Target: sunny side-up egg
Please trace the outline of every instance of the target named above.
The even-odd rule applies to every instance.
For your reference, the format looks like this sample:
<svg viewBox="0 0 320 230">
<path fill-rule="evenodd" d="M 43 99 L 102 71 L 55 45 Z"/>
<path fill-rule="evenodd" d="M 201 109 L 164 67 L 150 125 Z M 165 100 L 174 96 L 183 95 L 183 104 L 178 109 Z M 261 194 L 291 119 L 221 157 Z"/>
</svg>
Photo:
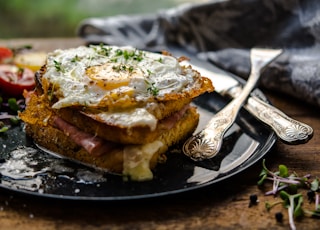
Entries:
<svg viewBox="0 0 320 230">
<path fill-rule="evenodd" d="M 77 48 L 65 50 L 57 50 L 48 54 L 46 66 L 46 72 L 43 76 L 44 81 L 50 84 L 43 88 L 47 88 L 47 94 L 53 93 L 57 100 L 51 107 L 57 109 L 73 106 L 83 106 L 89 108 L 100 108 L 102 112 L 91 114 L 85 114 L 92 118 L 111 125 L 129 128 L 139 126 L 149 126 L 152 131 L 156 128 L 158 120 L 146 109 L 146 105 L 139 106 L 139 104 L 147 102 L 149 106 L 158 99 L 169 94 L 188 92 L 194 86 L 196 75 L 191 69 L 182 69 L 176 57 L 138 50 L 132 47 L 105 46 L 101 45 L 88 47 L 82 46 Z"/>
<path fill-rule="evenodd" d="M 155 97 L 161 97 L 166 94 L 188 90 L 188 84 L 193 81 L 194 73 L 191 71 L 183 75 L 178 61 L 175 57 L 144 51 L 138 50 L 132 47 L 102 46 L 93 46 L 87 47 L 84 46 L 73 49 L 65 50 L 57 50 L 49 54 L 47 58 L 47 68 L 43 78 L 47 79 L 52 85 L 53 90 L 57 89 L 56 96 L 58 100 L 52 107 L 58 109 L 75 105 L 104 107 L 111 103 L 115 104 L 117 100 L 121 99 L 121 103 L 125 103 L 125 101 L 148 101 Z"/>
</svg>

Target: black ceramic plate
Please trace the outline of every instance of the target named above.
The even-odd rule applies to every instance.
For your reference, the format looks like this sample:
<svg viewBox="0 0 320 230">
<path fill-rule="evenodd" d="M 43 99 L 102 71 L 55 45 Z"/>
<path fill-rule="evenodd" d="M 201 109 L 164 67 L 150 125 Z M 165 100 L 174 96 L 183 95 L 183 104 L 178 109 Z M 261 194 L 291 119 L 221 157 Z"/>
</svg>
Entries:
<svg viewBox="0 0 320 230">
<path fill-rule="evenodd" d="M 275 134 L 269 129 L 244 110 L 241 110 L 236 122 L 227 133 L 220 153 L 213 159 L 198 163 L 192 161 L 183 155 L 180 150 L 180 145 L 168 153 L 167 163 L 158 165 L 154 172 L 154 180 L 145 182 L 124 182 L 121 176 L 98 171 L 82 165 L 49 155 L 36 147 L 31 140 L 27 138 L 21 126 L 13 128 L 0 136 L 0 171 L 1 175 L 0 182 L 0 187 L 4 189 L 30 195 L 60 199 L 79 200 L 97 200 L 102 201 L 129 200 L 156 197 L 180 193 L 208 186 L 230 177 L 244 170 L 259 160 L 269 151 L 276 139 Z M 209 118 L 226 104 L 227 100 L 216 93 L 202 95 L 194 102 L 200 113 L 200 120 L 199 129 L 203 126 Z M 220 167 L 225 166 L 237 159 L 243 154 L 248 152 L 253 154 L 250 158 L 238 167 L 229 172 L 217 176 L 216 172 Z"/>
</svg>

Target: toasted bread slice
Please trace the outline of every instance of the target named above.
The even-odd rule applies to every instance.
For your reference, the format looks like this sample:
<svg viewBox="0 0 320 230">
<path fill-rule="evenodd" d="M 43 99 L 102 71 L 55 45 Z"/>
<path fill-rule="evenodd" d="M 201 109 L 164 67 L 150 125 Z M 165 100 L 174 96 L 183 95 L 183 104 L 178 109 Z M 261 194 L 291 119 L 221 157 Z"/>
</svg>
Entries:
<svg viewBox="0 0 320 230">
<path fill-rule="evenodd" d="M 26 110 L 19 115 L 27 123 L 41 125 L 53 125 L 52 116 L 57 115 L 69 123 L 75 126 L 83 131 L 113 142 L 124 144 L 140 144 L 149 143 L 155 140 L 169 129 L 163 120 L 158 122 L 154 130 L 151 130 L 149 126 L 122 127 L 120 126 L 110 125 L 91 118 L 80 111 L 75 109 L 66 108 L 58 110 L 51 109 L 46 102 L 43 95 L 38 96 L 36 93 L 30 93 L 28 101 L 28 105 Z"/>
<path fill-rule="evenodd" d="M 125 145 L 117 149 L 100 156 L 93 156 L 90 154 L 83 148 L 75 143 L 64 133 L 48 123 L 39 120 L 34 123 L 26 123 L 26 131 L 27 135 L 31 136 L 38 145 L 71 159 L 93 167 L 101 168 L 114 173 L 126 174 L 124 171 L 124 165 L 126 165 L 124 152 L 126 147 Z M 186 139 L 194 131 L 197 126 L 199 118 L 199 115 L 194 107 L 190 107 L 181 119 L 177 122 L 173 128 L 163 133 L 155 141 L 146 144 L 152 144 L 160 141 L 162 144 L 153 153 L 150 159 L 147 163 L 149 169 L 153 169 L 158 163 L 164 161 L 166 155 L 164 155 L 170 147 Z M 51 113 L 45 114 L 47 113 L 43 110 L 37 112 L 41 119 L 51 115 Z M 141 177 L 143 169 L 134 169 L 141 171 L 138 173 L 128 173 L 133 177 L 137 175 Z M 129 145 L 130 147 L 134 147 L 140 149 L 145 145 Z M 136 180 L 142 180 L 141 179 L 133 178 Z"/>
</svg>

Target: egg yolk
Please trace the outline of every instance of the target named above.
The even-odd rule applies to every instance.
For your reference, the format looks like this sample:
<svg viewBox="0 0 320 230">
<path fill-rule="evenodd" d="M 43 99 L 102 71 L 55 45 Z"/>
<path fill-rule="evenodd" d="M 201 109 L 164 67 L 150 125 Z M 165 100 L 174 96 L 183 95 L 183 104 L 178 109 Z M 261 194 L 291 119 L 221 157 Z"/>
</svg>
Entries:
<svg viewBox="0 0 320 230">
<path fill-rule="evenodd" d="M 94 66 L 87 68 L 86 73 L 89 78 L 93 80 L 95 84 L 102 88 L 106 90 L 111 90 L 124 86 L 128 86 L 132 78 L 133 79 L 134 78 L 143 76 L 143 75 L 142 71 L 137 68 L 127 64 L 115 63 L 104 63 L 106 64 Z"/>
</svg>

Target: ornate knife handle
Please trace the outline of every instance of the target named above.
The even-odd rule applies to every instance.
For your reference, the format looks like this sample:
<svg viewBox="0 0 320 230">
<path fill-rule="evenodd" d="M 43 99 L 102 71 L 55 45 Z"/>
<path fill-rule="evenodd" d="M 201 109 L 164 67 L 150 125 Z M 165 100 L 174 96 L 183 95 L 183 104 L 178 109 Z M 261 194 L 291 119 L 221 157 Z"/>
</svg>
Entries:
<svg viewBox="0 0 320 230">
<path fill-rule="evenodd" d="M 257 96 L 251 95 L 244 106 L 248 111 L 260 120 L 272 128 L 279 138 L 283 141 L 290 144 L 295 144 L 304 143 L 311 139 L 313 135 L 313 129 L 308 125 L 293 119 L 289 117 L 284 113 L 278 109 L 262 100 Z M 234 87 L 226 92 L 225 93 L 235 98 L 239 92 L 243 91 L 241 85 Z"/>
</svg>

